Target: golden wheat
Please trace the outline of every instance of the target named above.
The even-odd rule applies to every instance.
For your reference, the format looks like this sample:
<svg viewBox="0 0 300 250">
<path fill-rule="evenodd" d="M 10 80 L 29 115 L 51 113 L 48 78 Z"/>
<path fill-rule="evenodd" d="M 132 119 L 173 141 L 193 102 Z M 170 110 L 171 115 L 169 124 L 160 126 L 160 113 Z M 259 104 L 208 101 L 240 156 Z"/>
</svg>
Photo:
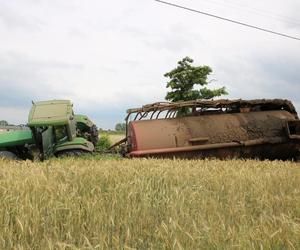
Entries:
<svg viewBox="0 0 300 250">
<path fill-rule="evenodd" d="M 206 160 L 201 161 L 169 160 L 134 160 L 112 159 L 101 160 L 87 159 L 68 159 L 58 160 L 54 159 L 43 163 L 0 161 L 0 197 L 1 201 L 0 212 L 0 249 L 300 249 L 300 164 L 290 162 L 246 161 L 238 160 L 228 161 Z"/>
</svg>

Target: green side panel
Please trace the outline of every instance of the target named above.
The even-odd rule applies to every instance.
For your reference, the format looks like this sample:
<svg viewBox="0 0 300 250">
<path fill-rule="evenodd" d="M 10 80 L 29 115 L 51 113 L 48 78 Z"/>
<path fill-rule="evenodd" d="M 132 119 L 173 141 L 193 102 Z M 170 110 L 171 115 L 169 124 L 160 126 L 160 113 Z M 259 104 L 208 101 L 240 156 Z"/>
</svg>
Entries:
<svg viewBox="0 0 300 250">
<path fill-rule="evenodd" d="M 28 125 L 31 127 L 36 126 L 59 125 L 64 125 L 68 123 L 69 121 L 73 116 L 72 103 L 68 100 L 52 100 L 50 101 L 43 101 L 34 103 L 30 111 L 28 119 Z"/>
<path fill-rule="evenodd" d="M 86 127 L 90 128 L 91 127 L 94 125 L 92 121 L 85 115 L 80 115 L 76 114 L 74 117 L 77 124 L 77 127 L 81 130 L 85 128 Z"/>
<path fill-rule="evenodd" d="M 6 133 L 0 134 L 0 146 L 1 148 L 6 147 L 18 146 L 26 144 L 32 144 L 34 143 L 32 134 L 30 130 L 20 130 L 18 131 L 13 131 Z"/>
<path fill-rule="evenodd" d="M 92 152 L 93 150 L 94 152 L 94 147 L 92 143 L 88 141 L 84 138 L 80 137 L 78 137 L 71 141 L 69 141 L 61 142 L 56 145 L 55 150 L 55 151 L 59 151 L 71 149 L 81 149 Z"/>
</svg>

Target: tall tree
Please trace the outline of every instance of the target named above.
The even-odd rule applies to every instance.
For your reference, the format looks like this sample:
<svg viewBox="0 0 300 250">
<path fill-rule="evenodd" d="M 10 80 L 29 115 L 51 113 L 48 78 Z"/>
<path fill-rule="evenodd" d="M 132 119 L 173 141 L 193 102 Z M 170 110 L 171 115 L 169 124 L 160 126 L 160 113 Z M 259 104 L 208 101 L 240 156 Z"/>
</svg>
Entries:
<svg viewBox="0 0 300 250">
<path fill-rule="evenodd" d="M 205 86 L 208 85 L 208 77 L 213 70 L 208 66 L 194 66 L 191 64 L 195 61 L 188 57 L 186 57 L 179 61 L 177 67 L 164 75 L 166 77 L 170 79 L 167 84 L 167 88 L 171 88 L 171 92 L 167 92 L 165 99 L 172 102 L 193 100 L 200 99 L 210 99 L 224 95 L 228 94 L 225 87 L 214 89 L 210 89 L 206 87 L 195 89 L 195 85 Z"/>
</svg>

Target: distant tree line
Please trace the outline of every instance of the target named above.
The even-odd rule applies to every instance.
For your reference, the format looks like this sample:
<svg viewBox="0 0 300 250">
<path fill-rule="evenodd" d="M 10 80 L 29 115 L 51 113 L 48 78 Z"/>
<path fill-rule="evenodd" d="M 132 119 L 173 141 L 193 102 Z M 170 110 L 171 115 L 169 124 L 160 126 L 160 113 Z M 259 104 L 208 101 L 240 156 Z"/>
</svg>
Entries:
<svg viewBox="0 0 300 250">
<path fill-rule="evenodd" d="M 124 123 L 117 123 L 115 126 L 115 131 L 120 132 L 125 132 L 126 130 L 126 124 Z"/>
<path fill-rule="evenodd" d="M 0 126 L 9 126 L 9 123 L 5 120 L 0 120 Z"/>
<path fill-rule="evenodd" d="M 126 130 L 126 123 L 117 123 L 115 126 L 114 130 L 110 129 L 105 129 L 99 128 L 99 132 L 102 133 L 124 133 Z"/>
</svg>

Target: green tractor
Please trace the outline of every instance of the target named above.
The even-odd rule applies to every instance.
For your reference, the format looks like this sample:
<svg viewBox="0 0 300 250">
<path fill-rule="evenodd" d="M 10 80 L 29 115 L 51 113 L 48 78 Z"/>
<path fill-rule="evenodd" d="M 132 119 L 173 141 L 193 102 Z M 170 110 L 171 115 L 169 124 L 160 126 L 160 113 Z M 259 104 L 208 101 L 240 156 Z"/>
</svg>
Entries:
<svg viewBox="0 0 300 250">
<path fill-rule="evenodd" d="M 89 120 L 87 116 L 81 115 L 74 115 L 71 102 L 67 100 L 52 100 L 50 101 L 43 101 L 34 103 L 30 111 L 28 119 L 28 129 L 23 131 L 17 130 L 0 134 L 0 157 L 28 159 L 33 159 L 34 152 L 37 151 L 39 159 L 44 160 L 52 156 L 77 156 L 85 153 L 89 153 L 95 151 L 95 146 L 98 140 L 98 131 L 96 126 Z"/>
<path fill-rule="evenodd" d="M 0 132 L 0 158 L 15 159 L 33 159 L 33 157 L 30 151 L 30 149 L 29 145 L 30 145 L 34 144 L 34 140 L 33 140 L 31 131 L 27 128 L 22 128 L 17 126 L 13 129 L 11 128 L 1 127 Z"/>
</svg>

